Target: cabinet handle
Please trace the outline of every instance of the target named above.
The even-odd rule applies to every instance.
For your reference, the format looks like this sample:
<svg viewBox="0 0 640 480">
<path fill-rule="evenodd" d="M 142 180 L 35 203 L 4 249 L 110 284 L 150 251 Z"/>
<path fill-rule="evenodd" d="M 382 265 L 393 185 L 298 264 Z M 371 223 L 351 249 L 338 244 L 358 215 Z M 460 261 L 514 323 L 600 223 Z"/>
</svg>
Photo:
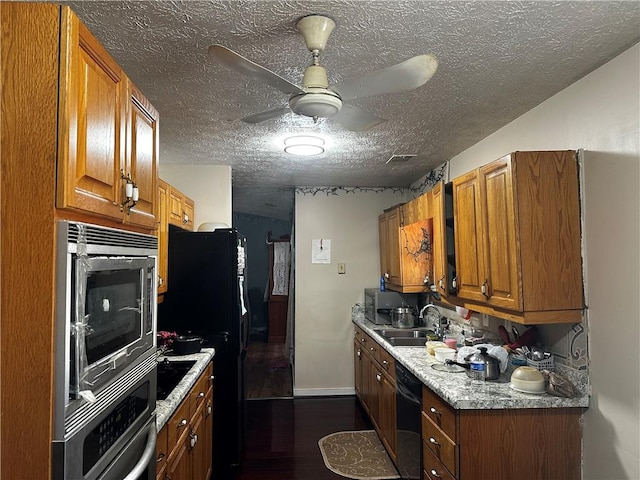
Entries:
<svg viewBox="0 0 640 480">
<path fill-rule="evenodd" d="M 194 448 L 198 441 L 198 435 L 193 433 L 194 432 L 190 432 L 189 437 L 190 435 L 190 447 L 193 448 Z"/>
<path fill-rule="evenodd" d="M 165 457 L 165 453 L 161 452 L 157 457 L 157 463 L 160 463 L 164 458 Z"/>
<path fill-rule="evenodd" d="M 200 392 L 197 396 L 198 399 L 202 398 L 206 395 L 205 394 L 204 392 Z"/>
<path fill-rule="evenodd" d="M 390 274 L 387 272 L 385 272 L 384 275 L 385 279 L 389 279 L 390 278 Z"/>
<path fill-rule="evenodd" d="M 430 407 L 430 412 L 435 415 L 441 415 L 441 411 L 440 413 L 435 407 Z"/>
<path fill-rule="evenodd" d="M 361 351 L 359 348 L 357 351 L 357 356 L 360 357 L 361 357 Z"/>
<path fill-rule="evenodd" d="M 215 377 L 216 376 L 212 375 L 208 377 L 208 380 L 211 382 L 213 382 L 215 378 Z"/>
<path fill-rule="evenodd" d="M 384 359 L 382 363 L 384 366 L 388 366 L 389 364 L 389 362 L 385 360 Z"/>
<path fill-rule="evenodd" d="M 481 291 L 483 295 L 487 298 L 489 298 L 488 291 L 488 278 L 487 280 L 486 278 L 481 287 Z"/>
<path fill-rule="evenodd" d="M 452 287 L 453 289 L 457 289 L 457 276 L 453 278 L 452 283 Z"/>
<path fill-rule="evenodd" d="M 377 373 L 376 376 L 376 380 L 379 382 L 381 382 L 381 373 Z"/>
<path fill-rule="evenodd" d="M 162 276 L 158 275 L 157 278 L 157 285 L 158 287 L 163 285 L 164 284 L 164 280 L 163 280 Z"/>
<path fill-rule="evenodd" d="M 432 469 L 430 472 L 431 476 L 438 478 L 442 478 L 437 472 L 435 469 Z"/>
<path fill-rule="evenodd" d="M 184 210 L 183 212 L 183 223 L 185 224 L 189 223 L 189 216 Z"/>
<path fill-rule="evenodd" d="M 212 406 L 211 404 L 207 404 L 207 413 L 206 417 L 207 416 L 211 415 L 212 411 Z"/>
<path fill-rule="evenodd" d="M 445 275 L 443 275 L 439 280 L 438 284 L 440 289 L 444 291 L 445 287 L 445 281 L 444 283 Z"/>
<path fill-rule="evenodd" d="M 431 444 L 438 446 L 440 446 L 439 442 L 433 437 L 430 437 L 429 440 Z"/>
<path fill-rule="evenodd" d="M 366 341 L 367 340 L 363 337 L 362 339 L 361 337 L 361 343 L 365 343 Z"/>
<path fill-rule="evenodd" d="M 370 347 L 370 351 L 373 352 L 375 351 L 375 348 L 374 347 Z"/>
<path fill-rule="evenodd" d="M 185 427 L 188 423 L 189 422 L 185 419 L 181 419 L 183 420 L 178 424 L 176 428 L 180 428 Z"/>
</svg>

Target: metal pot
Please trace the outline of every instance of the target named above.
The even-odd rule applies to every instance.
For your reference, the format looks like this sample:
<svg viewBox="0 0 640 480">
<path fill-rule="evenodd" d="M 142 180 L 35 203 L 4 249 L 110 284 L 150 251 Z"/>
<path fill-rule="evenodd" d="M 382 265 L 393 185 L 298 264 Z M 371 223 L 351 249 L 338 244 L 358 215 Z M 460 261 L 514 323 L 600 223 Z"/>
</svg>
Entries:
<svg viewBox="0 0 640 480">
<path fill-rule="evenodd" d="M 172 344 L 173 353 L 176 355 L 186 355 L 200 352 L 204 338 L 196 336 L 188 335 L 184 336 L 179 336 L 175 338 Z"/>
<path fill-rule="evenodd" d="M 414 309 L 410 307 L 397 307 L 392 309 L 391 310 L 391 314 L 392 326 L 395 328 L 411 328 L 415 327 L 416 321 L 416 317 Z"/>
<path fill-rule="evenodd" d="M 465 359 L 465 363 L 456 362 L 452 360 L 446 360 L 445 364 L 455 364 L 467 369 L 468 376 L 472 376 L 471 367 L 470 369 L 471 364 L 474 360 L 481 359 L 484 363 L 484 380 L 495 380 L 499 378 L 500 374 L 500 363 L 497 358 L 487 353 L 487 347 L 478 347 L 479 352 L 475 352 L 466 356 Z"/>
</svg>

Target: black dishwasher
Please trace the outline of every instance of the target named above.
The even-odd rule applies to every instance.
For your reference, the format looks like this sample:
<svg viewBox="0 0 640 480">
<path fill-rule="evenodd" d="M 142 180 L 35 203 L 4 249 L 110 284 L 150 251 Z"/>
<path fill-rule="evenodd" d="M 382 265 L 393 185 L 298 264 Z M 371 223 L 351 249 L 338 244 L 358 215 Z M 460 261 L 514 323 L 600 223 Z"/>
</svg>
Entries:
<svg viewBox="0 0 640 480">
<path fill-rule="evenodd" d="M 422 452 L 421 443 L 421 418 L 422 382 L 407 369 L 398 362 L 395 363 L 396 379 L 396 466 L 402 479 L 421 479 L 421 456 Z"/>
</svg>

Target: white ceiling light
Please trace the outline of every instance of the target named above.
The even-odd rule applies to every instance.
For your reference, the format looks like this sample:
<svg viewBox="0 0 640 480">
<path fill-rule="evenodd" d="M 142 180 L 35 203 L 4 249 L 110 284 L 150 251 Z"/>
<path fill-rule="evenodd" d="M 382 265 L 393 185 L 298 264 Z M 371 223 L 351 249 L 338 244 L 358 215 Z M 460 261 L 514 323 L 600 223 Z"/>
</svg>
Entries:
<svg viewBox="0 0 640 480">
<path fill-rule="evenodd" d="M 324 152 L 324 139 L 315 136 L 307 135 L 298 135 L 289 137 L 284 140 L 285 145 L 284 152 L 295 155 L 316 155 Z"/>
</svg>

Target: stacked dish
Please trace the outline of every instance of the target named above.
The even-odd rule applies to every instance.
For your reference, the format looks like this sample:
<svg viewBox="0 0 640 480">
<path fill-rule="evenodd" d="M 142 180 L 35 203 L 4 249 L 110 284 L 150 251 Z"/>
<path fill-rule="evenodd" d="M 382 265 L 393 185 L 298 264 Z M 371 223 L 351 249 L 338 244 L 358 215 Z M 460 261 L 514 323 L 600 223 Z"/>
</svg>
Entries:
<svg viewBox="0 0 640 480">
<path fill-rule="evenodd" d="M 546 383 L 543 374 L 535 368 L 526 366 L 522 366 L 515 369 L 511 376 L 511 380 L 510 387 L 514 390 L 525 393 L 540 394 L 546 392 Z"/>
</svg>

